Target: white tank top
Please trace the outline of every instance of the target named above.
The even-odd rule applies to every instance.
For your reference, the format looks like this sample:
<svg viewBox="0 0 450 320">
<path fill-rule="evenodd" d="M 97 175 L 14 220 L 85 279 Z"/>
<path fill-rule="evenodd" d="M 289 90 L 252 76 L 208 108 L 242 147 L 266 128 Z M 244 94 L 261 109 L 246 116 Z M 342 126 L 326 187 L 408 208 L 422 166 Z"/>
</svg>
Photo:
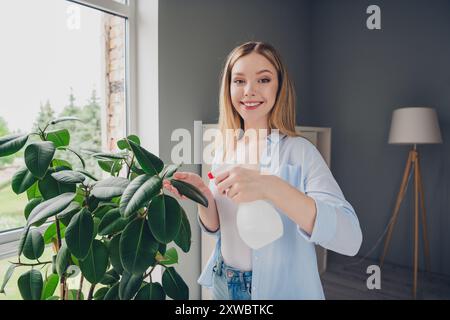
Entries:
<svg viewBox="0 0 450 320">
<path fill-rule="evenodd" d="M 225 264 L 243 271 L 248 271 L 252 270 L 252 249 L 243 241 L 239 235 L 237 227 L 237 215 L 238 205 L 225 195 L 219 194 L 217 187 L 213 182 L 210 187 L 215 199 L 219 217 L 221 234 L 221 251 Z M 223 153 L 219 152 L 215 159 L 216 163 L 215 172 L 220 172 L 225 168 L 231 164 L 223 164 L 217 159 L 221 159 Z M 243 163 L 244 159 L 238 159 L 232 164 L 242 166 L 247 168 L 258 169 L 260 165 L 256 164 Z M 247 152 L 247 160 L 254 161 L 254 159 L 249 157 Z"/>
</svg>

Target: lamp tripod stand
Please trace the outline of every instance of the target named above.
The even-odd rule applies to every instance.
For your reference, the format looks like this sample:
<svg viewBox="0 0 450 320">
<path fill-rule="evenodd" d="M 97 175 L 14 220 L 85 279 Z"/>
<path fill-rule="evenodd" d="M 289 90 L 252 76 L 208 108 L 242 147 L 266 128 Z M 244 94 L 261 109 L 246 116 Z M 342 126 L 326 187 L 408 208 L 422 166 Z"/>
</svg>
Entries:
<svg viewBox="0 0 450 320">
<path fill-rule="evenodd" d="M 429 272 L 430 268 L 429 245 L 426 228 L 426 214 L 424 202 L 424 193 L 419 162 L 419 154 L 415 143 L 413 149 L 409 151 L 408 159 L 401 184 L 391 221 L 386 238 L 384 248 L 380 261 L 380 266 L 382 268 L 392 235 L 392 234 L 398 215 L 400 207 L 405 195 L 408 186 L 410 174 L 414 171 L 414 254 L 413 263 L 414 267 L 413 280 L 413 297 L 416 298 L 417 288 L 418 266 L 419 226 L 419 199 L 420 201 L 424 247 L 426 266 L 426 270 Z"/>
</svg>

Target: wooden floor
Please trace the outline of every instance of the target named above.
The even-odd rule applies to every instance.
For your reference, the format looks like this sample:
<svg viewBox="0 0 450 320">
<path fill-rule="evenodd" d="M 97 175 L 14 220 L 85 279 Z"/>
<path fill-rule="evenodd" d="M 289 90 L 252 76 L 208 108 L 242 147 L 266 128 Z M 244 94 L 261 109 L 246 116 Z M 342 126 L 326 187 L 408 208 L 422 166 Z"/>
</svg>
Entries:
<svg viewBox="0 0 450 320">
<path fill-rule="evenodd" d="M 366 273 L 368 265 L 378 265 L 378 261 L 366 259 L 361 262 L 359 257 L 349 257 L 331 254 L 328 259 L 327 271 L 321 276 L 326 299 L 333 300 L 408 300 L 413 298 L 412 293 L 413 274 L 412 269 L 386 264 L 381 268 L 381 289 L 377 289 L 369 290 L 366 284 L 367 278 L 371 275 Z M 421 299 L 428 300 L 432 299 L 445 300 L 450 300 L 450 276 L 420 272 L 418 278 L 418 282 L 417 299 Z"/>
</svg>

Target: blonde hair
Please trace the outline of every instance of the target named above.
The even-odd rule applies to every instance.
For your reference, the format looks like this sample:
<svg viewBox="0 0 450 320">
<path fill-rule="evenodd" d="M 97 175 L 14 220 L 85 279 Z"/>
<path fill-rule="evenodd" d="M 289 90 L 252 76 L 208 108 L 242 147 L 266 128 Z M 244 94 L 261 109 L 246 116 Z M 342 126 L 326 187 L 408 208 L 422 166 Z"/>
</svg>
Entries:
<svg viewBox="0 0 450 320">
<path fill-rule="evenodd" d="M 237 111 L 233 107 L 230 93 L 231 73 L 233 67 L 238 59 L 251 53 L 255 52 L 265 57 L 273 65 L 277 72 L 278 78 L 278 88 L 275 103 L 268 116 L 268 132 L 272 129 L 278 129 L 280 133 L 290 136 L 299 136 L 295 129 L 296 118 L 295 111 L 296 98 L 293 84 L 288 75 L 287 70 L 281 59 L 280 54 L 269 44 L 262 42 L 247 42 L 232 50 L 228 56 L 222 74 L 222 76 L 219 100 L 219 108 L 220 112 L 219 119 L 219 129 L 225 138 L 227 129 L 232 129 L 236 133 L 239 129 L 244 130 L 244 121 Z"/>
</svg>

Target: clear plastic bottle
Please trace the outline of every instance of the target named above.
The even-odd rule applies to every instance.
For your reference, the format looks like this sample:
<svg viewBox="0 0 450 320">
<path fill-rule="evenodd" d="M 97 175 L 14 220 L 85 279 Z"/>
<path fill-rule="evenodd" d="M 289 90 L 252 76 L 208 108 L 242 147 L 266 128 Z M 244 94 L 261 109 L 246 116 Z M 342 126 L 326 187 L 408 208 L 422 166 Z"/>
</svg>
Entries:
<svg viewBox="0 0 450 320">
<path fill-rule="evenodd" d="M 236 220 L 238 232 L 241 238 L 247 245 L 253 249 L 259 249 L 267 245 L 281 237 L 284 231 L 282 219 L 277 211 L 270 202 L 263 200 L 254 201 L 240 204 L 239 203 Z M 208 173 L 208 177 L 212 179 L 220 173 L 216 171 L 213 173 Z M 229 169 L 233 166 L 227 166 L 226 170 Z M 220 172 L 224 172 L 224 168 L 221 168 Z"/>
</svg>

